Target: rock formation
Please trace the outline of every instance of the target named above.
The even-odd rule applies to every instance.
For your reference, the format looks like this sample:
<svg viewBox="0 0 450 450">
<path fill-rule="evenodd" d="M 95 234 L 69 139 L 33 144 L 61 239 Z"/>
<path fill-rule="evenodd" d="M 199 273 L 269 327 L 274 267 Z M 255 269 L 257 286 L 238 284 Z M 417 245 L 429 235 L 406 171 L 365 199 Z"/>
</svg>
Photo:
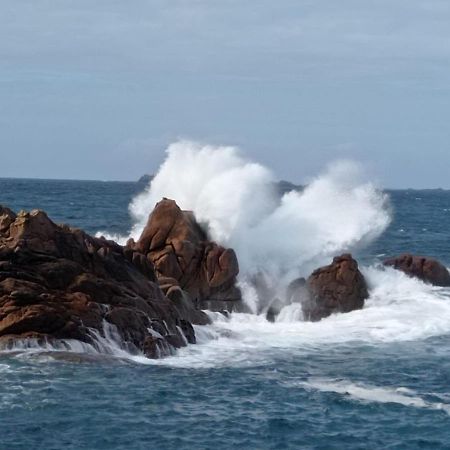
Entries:
<svg viewBox="0 0 450 450">
<path fill-rule="evenodd" d="M 7 346 L 22 339 L 55 344 L 74 339 L 96 347 L 112 336 L 122 348 L 154 358 L 170 354 L 173 349 L 196 341 L 192 324 L 205 324 L 210 321 L 202 309 L 231 311 L 240 303 L 241 294 L 235 283 L 239 268 L 235 253 L 209 240 L 206 234 L 189 211 L 182 211 L 173 200 L 163 199 L 150 215 L 146 226 L 137 242 L 130 240 L 125 247 L 103 238 L 95 238 L 78 229 L 53 223 L 43 211 L 22 212 L 17 215 L 9 209 L 0 206 L 0 345 Z M 315 270 L 307 280 L 301 279 L 294 281 L 287 290 L 287 302 L 301 302 L 305 320 L 317 321 L 336 312 L 346 312 L 363 307 L 368 294 L 366 284 L 355 260 L 349 254 L 334 258 L 331 265 Z M 283 303 L 266 288 L 268 296 L 264 305 L 269 320 L 274 320 Z M 434 266 L 424 262 L 420 273 L 441 275 L 440 282 L 446 278 Z M 254 280 L 256 285 L 264 286 L 262 274 Z"/>
<path fill-rule="evenodd" d="M 384 265 L 393 267 L 398 270 L 402 271 L 410 276 L 418 278 L 428 283 L 439 286 L 450 286 L 450 274 L 446 267 L 438 261 L 432 258 L 407 254 L 402 254 L 402 255 L 391 258 L 384 261 Z"/>
<path fill-rule="evenodd" d="M 233 305 L 240 301 L 241 297 L 240 291 L 236 286 L 236 279 L 239 269 L 236 253 L 231 249 L 226 249 L 209 240 L 205 232 L 196 221 L 192 212 L 188 211 L 182 211 L 173 200 L 163 199 L 155 208 L 149 217 L 148 222 L 137 243 L 130 242 L 128 246 L 135 249 L 141 254 L 145 254 L 153 264 L 160 284 L 169 297 L 173 295 L 180 298 L 177 288 L 183 290 L 191 299 L 198 309 L 225 310 L 232 311 Z"/>
<path fill-rule="evenodd" d="M 306 282 L 306 290 L 299 281 L 298 285 L 301 290 L 300 300 L 302 304 L 304 319 L 310 321 L 318 321 L 334 313 L 339 312 L 343 313 L 362 308 L 365 300 L 368 296 L 367 286 L 364 278 L 358 268 L 357 262 L 349 254 L 345 254 L 334 258 L 332 264 L 315 270 L 309 277 Z"/>
<path fill-rule="evenodd" d="M 124 248 L 111 241 L 92 237 L 80 230 L 53 223 L 43 211 L 22 212 L 16 215 L 9 209 L 0 207 L 0 341 L 4 346 L 21 339 L 32 338 L 40 342 L 48 342 L 75 339 L 94 346 L 98 345 L 98 336 L 105 338 L 112 330 L 118 335 L 123 346 L 130 351 L 143 353 L 152 358 L 168 354 L 171 350 L 195 342 L 195 334 L 189 319 L 195 313 L 190 303 L 183 302 L 182 295 L 172 290 L 173 301 L 167 298 L 158 285 L 152 261 L 136 249 Z M 225 267 L 231 260 L 216 249 L 214 253 Z M 217 286 L 220 273 L 211 278 L 211 286 Z M 164 224 L 160 223 L 163 231 L 156 232 L 157 236 L 166 235 Z"/>
</svg>

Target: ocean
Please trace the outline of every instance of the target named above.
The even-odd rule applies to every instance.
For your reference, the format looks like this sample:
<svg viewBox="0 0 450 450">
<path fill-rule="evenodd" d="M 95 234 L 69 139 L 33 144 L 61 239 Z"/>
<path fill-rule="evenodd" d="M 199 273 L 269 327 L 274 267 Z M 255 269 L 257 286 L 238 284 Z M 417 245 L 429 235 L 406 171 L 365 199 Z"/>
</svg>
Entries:
<svg viewBox="0 0 450 450">
<path fill-rule="evenodd" d="M 391 269 L 383 269 L 379 263 L 385 257 L 407 251 L 436 257 L 450 267 L 450 190 L 398 190 L 385 192 L 391 221 L 381 234 L 364 245 L 356 245 L 353 251 L 369 284 L 370 296 L 363 310 L 329 317 L 317 323 L 302 322 L 293 308 L 287 307 L 279 321 L 269 324 L 262 315 L 234 314 L 230 319 L 215 313 L 213 325 L 196 328 L 198 344 L 180 350 L 174 356 L 157 361 L 120 354 L 90 355 L 31 350 L 0 353 L 0 449 L 231 449 L 450 449 L 450 290 L 426 285 Z M 0 179 L 0 203 L 14 210 L 43 208 L 54 221 L 68 223 L 92 234 L 99 232 L 125 237 L 134 224 L 127 205 L 146 187 L 139 183 L 119 182 Z"/>
</svg>

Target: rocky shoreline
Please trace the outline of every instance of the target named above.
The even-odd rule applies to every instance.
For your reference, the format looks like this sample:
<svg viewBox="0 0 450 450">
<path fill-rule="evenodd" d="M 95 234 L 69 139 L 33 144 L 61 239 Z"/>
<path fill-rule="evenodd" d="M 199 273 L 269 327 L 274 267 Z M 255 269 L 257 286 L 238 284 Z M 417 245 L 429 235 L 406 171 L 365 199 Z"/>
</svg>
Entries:
<svg viewBox="0 0 450 450">
<path fill-rule="evenodd" d="M 210 240 L 191 212 L 181 210 L 173 200 L 163 199 L 149 216 L 148 222 L 137 242 L 131 240 L 124 246 L 103 238 L 92 237 L 80 229 L 55 224 L 42 210 L 16 213 L 0 205 L 0 347 L 13 347 L 15 343 L 30 341 L 45 344 L 67 340 L 75 340 L 97 347 L 99 335 L 105 337 L 112 329 L 122 348 L 129 352 L 153 358 L 168 356 L 178 348 L 197 342 L 193 325 L 207 325 L 210 320 L 204 309 L 227 313 L 242 309 L 242 298 L 237 283 L 239 271 L 238 258 L 233 250 L 225 248 Z M 300 302 L 305 320 L 317 321 L 335 313 L 343 313 L 362 308 L 369 294 L 365 279 L 351 255 L 345 254 L 335 258 L 330 265 L 315 270 L 308 279 L 298 279 L 291 283 L 284 303 Z M 433 259 L 408 254 L 386 260 L 384 264 L 439 286 L 450 286 L 450 275 L 445 267 Z M 267 303 L 267 318 L 274 321 L 283 302 L 270 298 Z"/>
</svg>

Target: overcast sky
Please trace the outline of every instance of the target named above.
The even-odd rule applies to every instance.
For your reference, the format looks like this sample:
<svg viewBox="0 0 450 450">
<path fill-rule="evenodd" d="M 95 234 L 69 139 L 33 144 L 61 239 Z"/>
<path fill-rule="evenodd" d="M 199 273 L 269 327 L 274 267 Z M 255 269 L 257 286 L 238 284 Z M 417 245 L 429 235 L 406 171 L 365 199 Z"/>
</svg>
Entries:
<svg viewBox="0 0 450 450">
<path fill-rule="evenodd" d="M 213 143 L 239 145 L 248 156 L 272 167 L 278 177 L 301 183 L 335 158 L 352 158 L 365 163 L 370 174 L 386 187 L 450 187 L 450 0 L 183 0 L 94 0 L 0 0 L 0 177 L 26 177 L 131 180 L 156 170 L 163 159 L 165 146 L 181 137 Z"/>
</svg>

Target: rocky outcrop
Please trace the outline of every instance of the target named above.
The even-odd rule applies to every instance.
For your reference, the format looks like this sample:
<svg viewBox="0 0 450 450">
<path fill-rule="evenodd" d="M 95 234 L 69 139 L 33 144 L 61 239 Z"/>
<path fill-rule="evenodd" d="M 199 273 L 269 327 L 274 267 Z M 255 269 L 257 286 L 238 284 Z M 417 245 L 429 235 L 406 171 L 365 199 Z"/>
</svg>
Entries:
<svg viewBox="0 0 450 450">
<path fill-rule="evenodd" d="M 174 349 L 195 342 L 195 334 L 189 318 L 193 308 L 180 301 L 172 301 L 165 296 L 158 284 L 152 261 L 136 249 L 122 247 L 111 241 L 92 237 L 80 230 L 53 223 L 44 212 L 36 210 L 29 213 L 21 212 L 17 216 L 9 209 L 0 207 L 0 341 L 5 345 L 24 339 L 34 339 L 41 342 L 48 342 L 75 339 L 97 347 L 100 339 L 111 339 L 111 333 L 116 335 L 121 345 L 132 352 L 142 352 L 152 358 L 168 354 Z"/>
<path fill-rule="evenodd" d="M 178 299 L 181 294 L 175 292 L 177 287 L 185 292 L 198 309 L 231 310 L 230 306 L 241 300 L 240 290 L 236 287 L 236 280 L 239 270 L 238 262 L 235 253 L 232 249 L 226 249 L 209 240 L 205 232 L 196 221 L 192 212 L 188 211 L 182 211 L 173 200 L 163 199 L 155 208 L 149 217 L 148 222 L 137 243 L 131 242 L 128 245 L 147 257 L 153 264 L 159 281 L 162 287 L 170 295 L 172 291 Z"/>
<path fill-rule="evenodd" d="M 403 272 L 412 277 L 418 278 L 425 282 L 438 286 L 450 286 L 450 274 L 446 267 L 438 261 L 432 258 L 422 256 L 418 256 L 410 254 L 402 254 L 402 255 L 390 258 L 384 261 L 384 265 L 392 267 Z"/>
<path fill-rule="evenodd" d="M 315 270 L 306 281 L 306 290 L 302 282 L 298 282 L 298 289 L 295 290 L 300 293 L 299 300 L 302 305 L 304 319 L 310 321 L 318 321 L 334 313 L 338 312 L 343 313 L 363 308 L 365 300 L 368 296 L 367 286 L 364 278 L 358 268 L 358 264 L 349 253 L 338 257 L 335 257 L 330 265 Z M 294 289 L 295 285 L 291 287 Z"/>
</svg>

